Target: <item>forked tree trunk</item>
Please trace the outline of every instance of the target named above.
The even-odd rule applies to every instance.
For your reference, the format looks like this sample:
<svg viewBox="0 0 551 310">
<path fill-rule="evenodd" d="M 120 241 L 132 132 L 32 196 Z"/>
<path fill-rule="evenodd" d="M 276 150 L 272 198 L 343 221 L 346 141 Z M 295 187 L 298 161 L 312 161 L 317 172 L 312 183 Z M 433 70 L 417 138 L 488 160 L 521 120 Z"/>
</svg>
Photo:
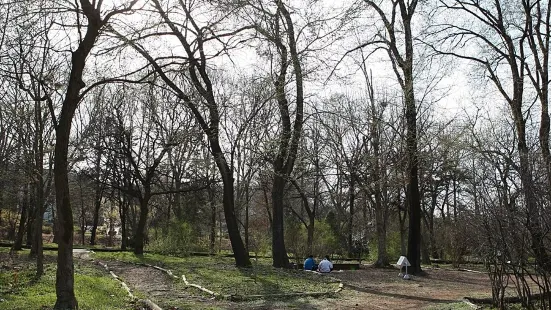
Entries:
<svg viewBox="0 0 551 310">
<path fill-rule="evenodd" d="M 280 55 L 280 66 L 275 83 L 276 95 L 281 121 L 281 132 L 279 138 L 278 153 L 274 161 L 274 166 L 272 197 L 273 210 L 272 227 L 272 244 L 273 266 L 281 268 L 289 268 L 289 263 L 284 240 L 284 192 L 286 183 L 293 170 L 302 131 L 304 97 L 302 69 L 297 49 L 294 25 L 290 14 L 282 0 L 276 0 L 277 11 L 274 22 L 276 26 L 277 37 L 272 39 L 276 46 Z M 289 63 L 288 55 L 290 58 L 295 77 L 296 95 L 295 120 L 291 123 L 288 100 L 285 88 Z M 280 18 L 285 25 L 280 28 Z M 283 45 L 287 40 L 289 50 Z M 280 35 L 280 31 L 285 31 L 284 35 Z"/>
</svg>

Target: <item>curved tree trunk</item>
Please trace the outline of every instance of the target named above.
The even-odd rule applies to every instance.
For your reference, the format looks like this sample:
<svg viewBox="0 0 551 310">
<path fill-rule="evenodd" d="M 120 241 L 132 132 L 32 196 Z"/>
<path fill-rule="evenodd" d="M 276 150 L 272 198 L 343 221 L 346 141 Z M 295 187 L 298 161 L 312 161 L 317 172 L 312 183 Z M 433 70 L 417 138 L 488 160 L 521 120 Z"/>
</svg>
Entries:
<svg viewBox="0 0 551 310">
<path fill-rule="evenodd" d="M 278 14 L 274 15 L 277 36 L 272 41 L 276 46 L 280 55 L 280 68 L 275 82 L 276 94 L 282 127 L 279 139 L 278 153 L 274 161 L 274 168 L 272 198 L 273 209 L 272 228 L 272 243 L 273 267 L 288 268 L 289 262 L 284 241 L 284 213 L 283 202 L 285 185 L 293 170 L 302 131 L 304 97 L 302 69 L 297 49 L 294 25 L 290 14 L 282 0 L 276 0 Z M 296 91 L 295 121 L 291 124 L 289 105 L 285 88 L 289 63 L 288 57 L 289 55 L 294 72 Z M 280 19 L 284 21 L 284 26 L 280 28 Z M 285 35 L 280 35 L 281 30 L 285 28 Z M 283 43 L 288 40 L 288 49 Z M 286 40 L 281 37 L 285 36 Z"/>
<path fill-rule="evenodd" d="M 223 206 L 225 219 L 232 248 L 234 255 L 236 266 L 243 267 L 249 267 L 252 265 L 250 261 L 249 255 L 245 248 L 243 241 L 240 234 L 237 218 L 235 211 L 234 185 L 233 174 L 228 165 L 221 150 L 218 140 L 214 141 L 211 140 L 211 149 L 223 181 Z"/>
<path fill-rule="evenodd" d="M 85 85 L 82 78 L 86 60 L 99 34 L 102 23 L 99 8 L 97 11 L 88 0 L 80 0 L 82 8 L 88 20 L 86 28 L 86 33 L 76 50 L 72 52 L 71 63 L 72 64 L 65 97 L 58 121 L 54 120 L 56 137 L 54 165 L 54 176 L 56 197 L 58 250 L 56 281 L 56 302 L 53 309 L 78 309 L 78 303 L 75 297 L 74 288 L 73 243 L 73 215 L 70 200 L 68 176 L 68 151 L 72 120 L 81 98 L 80 91 Z"/>
</svg>

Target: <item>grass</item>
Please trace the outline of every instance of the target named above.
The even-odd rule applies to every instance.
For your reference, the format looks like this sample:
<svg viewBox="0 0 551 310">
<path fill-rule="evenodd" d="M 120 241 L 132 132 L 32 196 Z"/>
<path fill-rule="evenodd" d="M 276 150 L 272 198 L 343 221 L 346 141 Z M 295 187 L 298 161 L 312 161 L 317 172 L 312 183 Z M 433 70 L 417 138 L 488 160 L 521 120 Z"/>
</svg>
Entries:
<svg viewBox="0 0 551 310">
<path fill-rule="evenodd" d="M 52 251 L 45 251 L 46 261 L 51 261 L 45 264 L 45 274 L 36 282 L 34 278 L 35 268 L 32 260 L 27 259 L 28 251 L 20 251 L 15 263 L 22 268 L 17 274 L 17 282 L 15 281 L 13 269 L 1 268 L 0 273 L 0 298 L 5 301 L 0 302 L 0 309 L 50 309 L 55 303 L 56 298 L 55 289 L 56 266 L 50 257 L 56 253 Z M 79 305 L 79 309 L 87 310 L 97 309 L 101 310 L 132 309 L 129 298 L 126 293 L 121 287 L 119 282 L 113 279 L 102 270 L 88 263 L 75 260 L 75 292 Z M 1 249 L 1 253 L 6 251 Z"/>
<path fill-rule="evenodd" d="M 329 278 L 316 274 L 304 272 L 300 270 L 293 270 L 277 269 L 270 266 L 267 260 L 259 260 L 253 263 L 253 268 L 238 268 L 234 266 L 234 262 L 232 258 L 216 256 L 199 257 L 195 256 L 177 257 L 146 253 L 142 256 L 137 256 L 133 253 L 125 252 L 111 253 L 99 252 L 94 254 L 95 259 L 104 260 L 116 259 L 121 261 L 152 264 L 172 270 L 174 274 L 178 276 L 185 275 L 189 282 L 198 284 L 215 292 L 225 295 L 264 295 L 309 292 L 327 292 L 336 290 L 339 285 Z M 179 281 L 176 285 L 184 287 L 183 281 Z"/>
<path fill-rule="evenodd" d="M 472 310 L 473 308 L 469 305 L 465 303 L 461 302 L 455 302 L 457 303 L 441 304 L 436 306 L 432 306 L 425 309 L 426 310 Z"/>
</svg>

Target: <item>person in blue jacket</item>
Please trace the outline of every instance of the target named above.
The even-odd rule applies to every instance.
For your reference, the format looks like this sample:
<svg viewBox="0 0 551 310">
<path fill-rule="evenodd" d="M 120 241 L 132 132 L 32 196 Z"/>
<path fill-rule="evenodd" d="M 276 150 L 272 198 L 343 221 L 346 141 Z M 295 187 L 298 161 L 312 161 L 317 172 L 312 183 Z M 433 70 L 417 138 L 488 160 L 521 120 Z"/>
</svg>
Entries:
<svg viewBox="0 0 551 310">
<path fill-rule="evenodd" d="M 304 270 L 306 270 L 313 271 L 317 269 L 317 266 L 313 257 L 313 255 L 309 255 L 307 259 L 305 260 L 303 266 L 304 264 Z"/>
</svg>

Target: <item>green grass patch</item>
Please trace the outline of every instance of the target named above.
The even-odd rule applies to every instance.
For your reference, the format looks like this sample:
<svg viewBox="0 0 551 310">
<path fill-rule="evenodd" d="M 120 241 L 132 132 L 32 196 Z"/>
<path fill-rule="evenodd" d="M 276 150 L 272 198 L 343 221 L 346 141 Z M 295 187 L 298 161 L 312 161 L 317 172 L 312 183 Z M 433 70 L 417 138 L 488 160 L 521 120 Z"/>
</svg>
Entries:
<svg viewBox="0 0 551 310">
<path fill-rule="evenodd" d="M 276 269 L 270 266 L 270 260 L 260 260 L 253 263 L 253 268 L 239 268 L 235 267 L 233 258 L 217 256 L 195 256 L 177 257 L 146 253 L 140 256 L 127 252 L 109 253 L 99 252 L 94 254 L 95 259 L 104 260 L 114 259 L 128 262 L 152 264 L 172 270 L 174 274 L 178 276 L 185 275 L 189 282 L 200 285 L 217 293 L 228 295 L 264 295 L 309 292 L 329 292 L 337 289 L 339 285 L 328 277 L 299 270 Z M 184 282 L 180 281 L 175 284 L 184 287 Z"/>
<path fill-rule="evenodd" d="M 461 302 L 457 302 L 453 303 L 442 304 L 435 306 L 431 306 L 427 308 L 424 309 L 429 310 L 472 310 L 472 307 L 465 303 Z"/>
<path fill-rule="evenodd" d="M 34 266 L 28 260 L 26 264 L 20 263 L 24 266 L 17 274 L 17 282 L 15 278 L 13 269 L 8 270 L 3 268 L 0 272 L 0 296 L 4 301 L 0 302 L 0 309 L 51 309 L 55 303 L 56 298 L 55 289 L 56 266 L 53 263 L 45 264 L 45 274 L 37 281 L 34 280 L 35 270 Z M 132 309 L 128 295 L 121 287 L 119 282 L 113 279 L 107 274 L 101 270 L 87 263 L 75 261 L 75 292 L 79 305 L 79 309 L 89 310 L 96 309 L 107 310 L 114 309 Z M 20 255 L 28 254 L 23 252 Z"/>
</svg>

